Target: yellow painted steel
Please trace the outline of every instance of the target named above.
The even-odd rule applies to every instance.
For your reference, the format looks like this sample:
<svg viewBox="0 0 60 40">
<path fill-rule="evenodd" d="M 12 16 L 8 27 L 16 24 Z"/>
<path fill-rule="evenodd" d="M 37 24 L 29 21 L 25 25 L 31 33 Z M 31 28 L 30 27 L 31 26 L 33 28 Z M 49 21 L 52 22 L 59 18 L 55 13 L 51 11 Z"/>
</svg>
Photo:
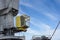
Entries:
<svg viewBox="0 0 60 40">
<path fill-rule="evenodd" d="M 25 31 L 27 29 L 23 27 L 25 26 L 22 27 L 21 20 L 22 22 L 21 17 L 22 16 L 17 16 L 16 19 L 16 28 L 17 26 L 18 30 L 22 30 Z"/>
<path fill-rule="evenodd" d="M 17 29 L 24 31 L 27 29 L 22 27 Z"/>
<path fill-rule="evenodd" d="M 21 20 L 20 16 L 17 16 L 16 19 L 16 27 L 21 27 Z"/>
</svg>

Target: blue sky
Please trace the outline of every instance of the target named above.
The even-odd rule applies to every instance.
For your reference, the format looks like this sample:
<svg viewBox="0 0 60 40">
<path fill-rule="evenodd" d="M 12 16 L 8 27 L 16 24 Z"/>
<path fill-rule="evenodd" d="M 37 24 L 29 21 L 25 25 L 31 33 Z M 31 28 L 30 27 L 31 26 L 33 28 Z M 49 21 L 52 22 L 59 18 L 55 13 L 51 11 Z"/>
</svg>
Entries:
<svg viewBox="0 0 60 40">
<path fill-rule="evenodd" d="M 30 16 L 30 26 L 25 34 L 24 32 L 24 36 L 25 35 L 27 39 L 25 40 L 29 40 L 33 38 L 30 38 L 34 35 L 47 35 L 45 36 L 50 35 L 54 32 L 53 31 L 55 28 L 57 24 L 60 19 L 59 20 L 60 16 L 60 0 L 20 0 L 19 7 L 19 14 L 17 15 L 26 14 Z M 60 40 L 59 33 L 60 35 L 60 25 L 52 39 L 53 40 Z M 28 34 L 28 35 L 27 36 L 27 34 Z"/>
</svg>

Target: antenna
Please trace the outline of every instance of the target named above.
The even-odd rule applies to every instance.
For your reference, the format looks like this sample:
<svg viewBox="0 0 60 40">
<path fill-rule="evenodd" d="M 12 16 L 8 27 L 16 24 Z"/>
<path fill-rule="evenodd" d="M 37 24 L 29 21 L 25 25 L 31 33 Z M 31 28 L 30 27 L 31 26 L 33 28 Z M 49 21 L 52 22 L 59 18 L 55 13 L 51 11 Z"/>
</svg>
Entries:
<svg viewBox="0 0 60 40">
<path fill-rule="evenodd" d="M 50 39 L 52 39 L 52 38 L 54 35 L 58 27 L 59 27 L 60 21 L 59 21 L 52 35 Z"/>
</svg>

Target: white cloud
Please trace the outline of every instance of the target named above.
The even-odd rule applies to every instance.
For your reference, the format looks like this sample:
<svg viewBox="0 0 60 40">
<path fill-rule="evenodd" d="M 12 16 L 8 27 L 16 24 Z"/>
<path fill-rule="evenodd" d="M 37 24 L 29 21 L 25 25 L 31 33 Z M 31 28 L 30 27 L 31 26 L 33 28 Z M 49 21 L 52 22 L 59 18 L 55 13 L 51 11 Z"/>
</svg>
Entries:
<svg viewBox="0 0 60 40">
<path fill-rule="evenodd" d="M 25 5 L 23 6 L 31 7 L 32 9 L 33 6 L 31 4 L 27 3 L 20 2 L 20 5 Z"/>
<path fill-rule="evenodd" d="M 33 35 L 41 34 L 40 33 L 40 32 L 30 28 L 28 28 L 27 33 L 29 33 Z"/>
<path fill-rule="evenodd" d="M 41 8 L 40 9 L 36 7 L 35 6 L 28 3 L 25 3 L 21 2 L 20 4 L 31 8 L 39 12 L 48 17 L 52 20 L 57 20 L 57 17 L 54 15 L 49 13 L 47 9 L 45 12 L 45 9 Z M 19 9 L 23 12 L 21 13 L 24 13 L 21 9 Z M 50 9 L 51 13 L 54 13 L 51 11 Z M 49 9 L 47 6 L 46 7 Z M 48 13 L 47 14 L 47 12 L 48 12 Z"/>
<path fill-rule="evenodd" d="M 51 26 L 42 22 L 36 18 L 31 18 L 31 22 L 30 20 L 31 24 L 32 24 L 41 29 L 46 30 L 50 30 L 51 28 L 49 27 Z"/>
<path fill-rule="evenodd" d="M 45 13 L 47 14 L 43 14 L 45 15 L 52 20 L 57 20 L 57 17 L 56 19 L 55 15 L 49 13 Z"/>
<path fill-rule="evenodd" d="M 19 16 L 23 14 L 27 14 L 21 10 L 18 11 L 20 12 L 16 15 Z"/>
</svg>

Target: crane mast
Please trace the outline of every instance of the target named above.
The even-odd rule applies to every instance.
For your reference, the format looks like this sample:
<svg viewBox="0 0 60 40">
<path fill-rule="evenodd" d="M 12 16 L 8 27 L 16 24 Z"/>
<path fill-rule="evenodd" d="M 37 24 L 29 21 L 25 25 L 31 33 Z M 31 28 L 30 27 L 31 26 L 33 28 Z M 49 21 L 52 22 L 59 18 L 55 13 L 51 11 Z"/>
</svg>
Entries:
<svg viewBox="0 0 60 40">
<path fill-rule="evenodd" d="M 17 26 L 16 27 L 14 26 L 14 18 L 18 14 L 18 10 L 19 10 L 19 0 L 0 0 L 0 40 L 22 40 L 20 39 L 21 37 L 16 37 L 16 36 L 14 36 L 14 33 L 21 32 L 21 31 L 25 31 L 27 27 L 28 28 L 27 25 L 23 25 L 23 27 L 21 27 L 22 25 L 18 27 L 18 22 L 17 22 Z M 21 18 L 23 17 L 25 19 L 26 17 L 23 16 Z M 20 19 L 20 21 L 23 21 Z M 18 20 L 17 20 L 18 21 Z M 25 21 L 25 20 L 24 21 Z M 25 22 L 24 22 L 25 23 Z M 23 30 L 24 29 L 24 30 Z M 23 37 L 22 38 L 23 38 Z"/>
</svg>

